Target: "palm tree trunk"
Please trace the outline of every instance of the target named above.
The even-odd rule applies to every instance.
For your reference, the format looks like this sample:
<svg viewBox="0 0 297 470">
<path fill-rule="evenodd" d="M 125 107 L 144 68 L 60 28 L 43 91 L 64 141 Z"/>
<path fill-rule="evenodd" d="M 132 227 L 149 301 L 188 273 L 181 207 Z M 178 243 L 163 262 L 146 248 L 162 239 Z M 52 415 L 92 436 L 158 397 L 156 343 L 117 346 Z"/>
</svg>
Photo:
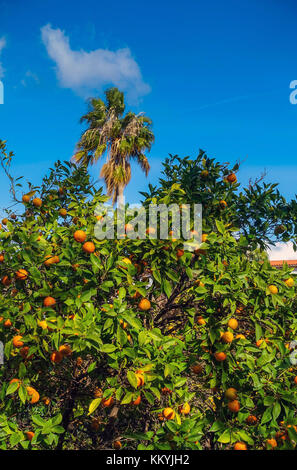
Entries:
<svg viewBox="0 0 297 470">
<path fill-rule="evenodd" d="M 119 185 L 118 189 L 118 193 L 117 202 L 118 206 L 124 206 L 124 185 Z"/>
</svg>

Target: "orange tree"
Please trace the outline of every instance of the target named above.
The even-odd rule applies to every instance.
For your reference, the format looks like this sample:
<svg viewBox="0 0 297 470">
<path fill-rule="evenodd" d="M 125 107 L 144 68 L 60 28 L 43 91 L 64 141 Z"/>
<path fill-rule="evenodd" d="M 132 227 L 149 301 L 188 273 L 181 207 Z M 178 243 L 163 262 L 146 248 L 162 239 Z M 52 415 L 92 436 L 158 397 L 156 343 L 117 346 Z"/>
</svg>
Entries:
<svg viewBox="0 0 297 470">
<path fill-rule="evenodd" d="M 0 339 L 4 346 L 4 363 L 0 368 L 0 449 L 9 449 L 231 449 L 293 448 L 297 439 L 296 395 L 297 380 L 291 341 L 296 339 L 295 284 L 287 266 L 280 271 L 273 269 L 265 258 L 259 260 L 258 248 L 272 241 L 275 234 L 281 239 L 295 238 L 294 205 L 285 201 L 273 185 L 254 185 L 239 193 L 235 170 L 209 159 L 201 152 L 195 161 L 173 157 L 164 164 L 164 176 L 158 188 L 150 187 L 150 193 L 144 194 L 144 207 L 152 201 L 160 203 L 183 203 L 202 202 L 204 210 L 203 227 L 203 244 L 193 253 L 185 251 L 181 240 L 162 240 L 144 239 L 96 240 L 93 227 L 101 221 L 94 214 L 97 204 L 106 201 L 106 196 L 91 183 L 87 171 L 72 164 L 57 162 L 39 188 L 30 186 L 18 199 L 18 182 L 11 180 L 16 207 L 3 220 L 0 235 Z M 1 142 L 2 164 L 7 174 L 11 157 Z"/>
</svg>

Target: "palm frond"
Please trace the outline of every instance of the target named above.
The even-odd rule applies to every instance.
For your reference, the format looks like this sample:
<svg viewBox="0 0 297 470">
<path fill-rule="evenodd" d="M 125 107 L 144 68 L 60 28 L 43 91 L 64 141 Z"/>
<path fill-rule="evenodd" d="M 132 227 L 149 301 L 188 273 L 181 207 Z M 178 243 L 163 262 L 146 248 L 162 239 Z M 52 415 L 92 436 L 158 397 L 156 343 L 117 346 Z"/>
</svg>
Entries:
<svg viewBox="0 0 297 470">
<path fill-rule="evenodd" d="M 100 175 L 105 181 L 108 194 L 113 198 L 114 203 L 125 186 L 130 182 L 131 176 L 131 171 L 130 158 L 134 158 L 139 164 L 141 168 L 147 176 L 150 169 L 149 161 L 145 155 L 145 151 L 149 151 L 154 141 L 154 135 L 151 129 L 152 123 L 151 119 L 145 116 L 143 112 L 136 114 L 132 112 L 128 112 L 123 116 L 125 109 L 124 94 L 114 87 L 105 91 L 106 102 L 104 103 L 100 98 L 92 98 L 89 102 L 89 111 L 81 118 L 81 122 L 87 122 L 88 128 L 82 135 L 77 145 L 77 151 L 72 159 L 80 165 L 88 165 L 96 163 L 106 152 L 108 161 L 102 167 Z"/>
</svg>

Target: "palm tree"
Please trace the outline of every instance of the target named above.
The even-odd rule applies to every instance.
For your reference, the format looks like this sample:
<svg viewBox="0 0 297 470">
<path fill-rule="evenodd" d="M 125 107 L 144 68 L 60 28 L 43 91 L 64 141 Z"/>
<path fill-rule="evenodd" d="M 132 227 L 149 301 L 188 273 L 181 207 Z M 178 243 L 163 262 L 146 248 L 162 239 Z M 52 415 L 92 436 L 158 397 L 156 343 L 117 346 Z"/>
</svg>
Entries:
<svg viewBox="0 0 297 470">
<path fill-rule="evenodd" d="M 150 169 L 150 166 L 144 152 L 151 149 L 152 144 L 154 141 L 154 135 L 151 129 L 152 121 L 142 113 L 136 115 L 134 112 L 128 112 L 124 115 L 125 107 L 124 98 L 124 94 L 116 88 L 111 88 L 105 91 L 105 102 L 99 98 L 92 98 L 90 101 L 90 110 L 81 118 L 80 122 L 87 122 L 88 128 L 82 135 L 77 145 L 77 150 L 75 154 L 72 158 L 78 165 L 86 165 L 95 164 L 106 153 L 107 159 L 101 170 L 100 177 L 103 177 L 105 181 L 108 195 L 113 198 L 113 203 L 123 203 L 123 194 L 124 190 L 131 178 L 131 167 L 130 160 L 135 159 L 147 176 Z"/>
</svg>

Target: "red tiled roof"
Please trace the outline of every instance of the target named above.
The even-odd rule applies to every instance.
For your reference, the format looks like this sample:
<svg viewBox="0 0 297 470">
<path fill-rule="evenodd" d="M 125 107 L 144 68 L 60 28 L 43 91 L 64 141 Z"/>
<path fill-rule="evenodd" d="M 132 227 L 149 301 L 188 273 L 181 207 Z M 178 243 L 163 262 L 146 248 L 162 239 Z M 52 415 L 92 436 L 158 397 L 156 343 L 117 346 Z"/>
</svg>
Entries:
<svg viewBox="0 0 297 470">
<path fill-rule="evenodd" d="M 271 266 L 277 266 L 281 267 L 283 264 L 287 264 L 288 266 L 297 267 L 297 260 L 279 260 L 275 261 L 270 261 Z"/>
</svg>

